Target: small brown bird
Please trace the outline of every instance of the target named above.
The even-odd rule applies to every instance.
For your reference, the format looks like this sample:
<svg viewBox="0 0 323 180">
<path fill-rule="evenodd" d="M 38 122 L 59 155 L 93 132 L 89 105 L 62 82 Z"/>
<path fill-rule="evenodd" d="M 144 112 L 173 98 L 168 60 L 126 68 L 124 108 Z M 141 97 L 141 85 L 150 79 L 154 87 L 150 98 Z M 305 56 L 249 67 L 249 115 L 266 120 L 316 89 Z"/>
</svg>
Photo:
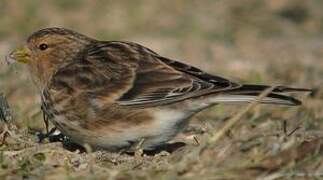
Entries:
<svg viewBox="0 0 323 180">
<path fill-rule="evenodd" d="M 142 149 L 152 149 L 166 143 L 185 128 L 192 116 L 201 110 L 220 103 L 243 103 L 252 101 L 269 86 L 261 85 L 240 84 L 221 77 L 209 74 L 195 67 L 164 57 L 141 45 L 132 42 L 110 41 L 101 41 L 90 38 L 74 31 L 62 28 L 46 28 L 33 33 L 28 39 L 25 47 L 12 52 L 9 56 L 19 62 L 27 64 L 36 85 L 39 89 L 46 112 L 51 116 L 51 121 L 60 131 L 74 142 L 81 145 L 88 144 L 93 148 L 114 151 L 129 147 L 143 139 Z M 262 104 L 301 105 L 300 101 L 292 97 L 279 94 L 282 93 L 296 91 L 309 91 L 306 89 L 294 88 L 279 86 L 272 91 L 268 96 L 261 100 Z"/>
</svg>

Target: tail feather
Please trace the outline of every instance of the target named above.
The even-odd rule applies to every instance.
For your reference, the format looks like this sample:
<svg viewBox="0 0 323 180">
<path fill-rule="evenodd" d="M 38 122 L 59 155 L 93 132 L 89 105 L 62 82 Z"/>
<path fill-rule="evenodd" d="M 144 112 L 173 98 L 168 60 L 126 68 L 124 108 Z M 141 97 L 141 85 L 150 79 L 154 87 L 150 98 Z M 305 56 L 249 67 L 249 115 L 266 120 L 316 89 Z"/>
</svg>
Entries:
<svg viewBox="0 0 323 180">
<path fill-rule="evenodd" d="M 262 85 L 245 84 L 240 87 L 235 89 L 230 90 L 230 92 L 243 92 L 241 91 L 248 92 L 258 92 L 263 91 L 271 87 L 272 86 Z M 279 93 L 296 92 L 309 92 L 313 91 L 311 89 L 301 88 L 295 88 L 284 86 L 278 86 L 271 92 L 275 93 Z"/>
<path fill-rule="evenodd" d="M 248 85 L 243 85 L 240 87 L 236 89 L 231 90 L 217 96 L 213 101 L 217 103 L 238 103 L 251 102 L 257 99 L 257 95 L 258 97 L 262 92 L 268 88 L 270 88 L 270 86 L 260 85 L 254 85 L 246 84 Z M 298 88 L 294 88 L 282 86 L 277 86 L 273 91 L 260 101 L 260 103 L 265 104 L 276 104 L 294 106 L 300 105 L 303 103 L 297 99 L 293 97 L 286 95 L 279 94 L 277 93 L 297 92 L 301 92 L 312 91 L 308 89 Z"/>
<path fill-rule="evenodd" d="M 259 94 L 258 95 L 254 94 L 239 94 L 241 95 L 233 94 L 225 94 L 217 96 L 212 101 L 216 103 L 233 103 L 235 104 L 240 103 L 251 102 L 257 99 L 257 97 Z M 300 105 L 303 103 L 300 101 L 290 96 L 281 95 L 272 93 L 266 97 L 262 99 L 261 99 L 260 103 L 265 104 L 275 104 L 284 105 L 295 106 Z"/>
</svg>

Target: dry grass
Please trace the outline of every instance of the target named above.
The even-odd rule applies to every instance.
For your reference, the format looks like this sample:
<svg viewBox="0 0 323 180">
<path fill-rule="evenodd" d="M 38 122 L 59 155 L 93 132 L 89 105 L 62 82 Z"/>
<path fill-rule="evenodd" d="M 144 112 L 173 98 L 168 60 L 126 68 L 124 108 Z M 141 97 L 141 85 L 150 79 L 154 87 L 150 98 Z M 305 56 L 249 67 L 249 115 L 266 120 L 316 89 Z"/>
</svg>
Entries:
<svg viewBox="0 0 323 180">
<path fill-rule="evenodd" d="M 226 76 L 241 82 L 266 83 L 275 85 L 282 84 L 300 87 L 311 87 L 317 90 L 310 95 L 299 95 L 304 103 L 299 107 L 287 107 L 257 106 L 243 116 L 238 123 L 214 143 L 208 143 L 213 134 L 222 128 L 229 118 L 237 114 L 242 106 L 217 106 L 201 113 L 192 119 L 192 126 L 184 133 L 179 135 L 173 142 L 186 142 L 187 145 L 171 153 L 163 152 L 153 155 L 132 156 L 132 155 L 105 152 L 96 152 L 84 153 L 66 150 L 61 143 L 37 143 L 36 130 L 44 130 L 37 91 L 32 84 L 25 67 L 18 65 L 9 66 L 1 59 L 0 64 L 0 92 L 4 93 L 12 109 L 13 117 L 8 127 L 4 123 L 0 123 L 0 133 L 7 138 L 0 147 L 0 179 L 90 179 L 174 179 L 178 178 L 193 179 L 318 179 L 323 178 L 323 93 L 322 89 L 323 81 L 323 3 L 319 0 L 270 0 L 260 1 L 256 0 L 178 1 L 100 1 L 80 0 L 27 1 L 3 0 L 0 4 L 0 57 L 4 57 L 14 47 L 22 43 L 28 34 L 40 28 L 50 26 L 62 26 L 71 28 L 100 39 L 136 41 L 149 47 L 166 56 L 193 64 L 212 73 Z M 10 133 L 4 133 L 5 128 L 10 128 Z"/>
</svg>

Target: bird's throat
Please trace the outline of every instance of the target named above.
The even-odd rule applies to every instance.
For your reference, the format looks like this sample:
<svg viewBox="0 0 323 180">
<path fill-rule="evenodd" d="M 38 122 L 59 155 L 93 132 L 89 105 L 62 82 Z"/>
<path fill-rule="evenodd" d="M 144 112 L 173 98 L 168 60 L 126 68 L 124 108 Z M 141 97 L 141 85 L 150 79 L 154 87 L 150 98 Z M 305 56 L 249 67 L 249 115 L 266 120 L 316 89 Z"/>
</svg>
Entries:
<svg viewBox="0 0 323 180">
<path fill-rule="evenodd" d="M 54 67 L 49 63 L 38 61 L 40 62 L 32 63 L 34 64 L 29 64 L 29 67 L 32 78 L 34 82 L 38 88 L 43 89 L 48 86 L 50 79 L 54 72 Z"/>
</svg>

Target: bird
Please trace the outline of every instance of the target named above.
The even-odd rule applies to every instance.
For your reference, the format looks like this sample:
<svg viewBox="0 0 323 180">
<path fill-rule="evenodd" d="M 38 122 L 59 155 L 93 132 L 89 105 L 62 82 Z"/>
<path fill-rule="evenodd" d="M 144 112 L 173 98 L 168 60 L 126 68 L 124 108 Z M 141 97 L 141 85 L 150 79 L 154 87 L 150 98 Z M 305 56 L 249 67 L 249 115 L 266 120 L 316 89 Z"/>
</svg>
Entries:
<svg viewBox="0 0 323 180">
<path fill-rule="evenodd" d="M 16 61 L 27 65 L 33 81 L 39 92 L 46 113 L 53 124 L 74 143 L 81 145 L 87 144 L 93 149 L 103 149 L 109 151 L 118 151 L 129 148 L 142 140 L 141 148 L 149 150 L 159 147 L 167 143 L 187 127 L 192 116 L 205 109 L 218 104 L 234 104 L 249 103 L 255 101 L 260 94 L 271 86 L 267 85 L 245 84 L 234 82 L 219 76 L 210 74 L 196 67 L 160 55 L 154 51 L 137 43 L 124 41 L 104 41 L 95 39 L 69 29 L 58 27 L 48 27 L 32 33 L 28 38 L 24 46 L 13 51 L 9 54 L 10 58 Z M 300 105 L 302 101 L 282 93 L 309 91 L 309 89 L 284 86 L 277 86 L 264 98 L 258 101 L 262 104 L 268 104 L 293 106 Z"/>
</svg>

